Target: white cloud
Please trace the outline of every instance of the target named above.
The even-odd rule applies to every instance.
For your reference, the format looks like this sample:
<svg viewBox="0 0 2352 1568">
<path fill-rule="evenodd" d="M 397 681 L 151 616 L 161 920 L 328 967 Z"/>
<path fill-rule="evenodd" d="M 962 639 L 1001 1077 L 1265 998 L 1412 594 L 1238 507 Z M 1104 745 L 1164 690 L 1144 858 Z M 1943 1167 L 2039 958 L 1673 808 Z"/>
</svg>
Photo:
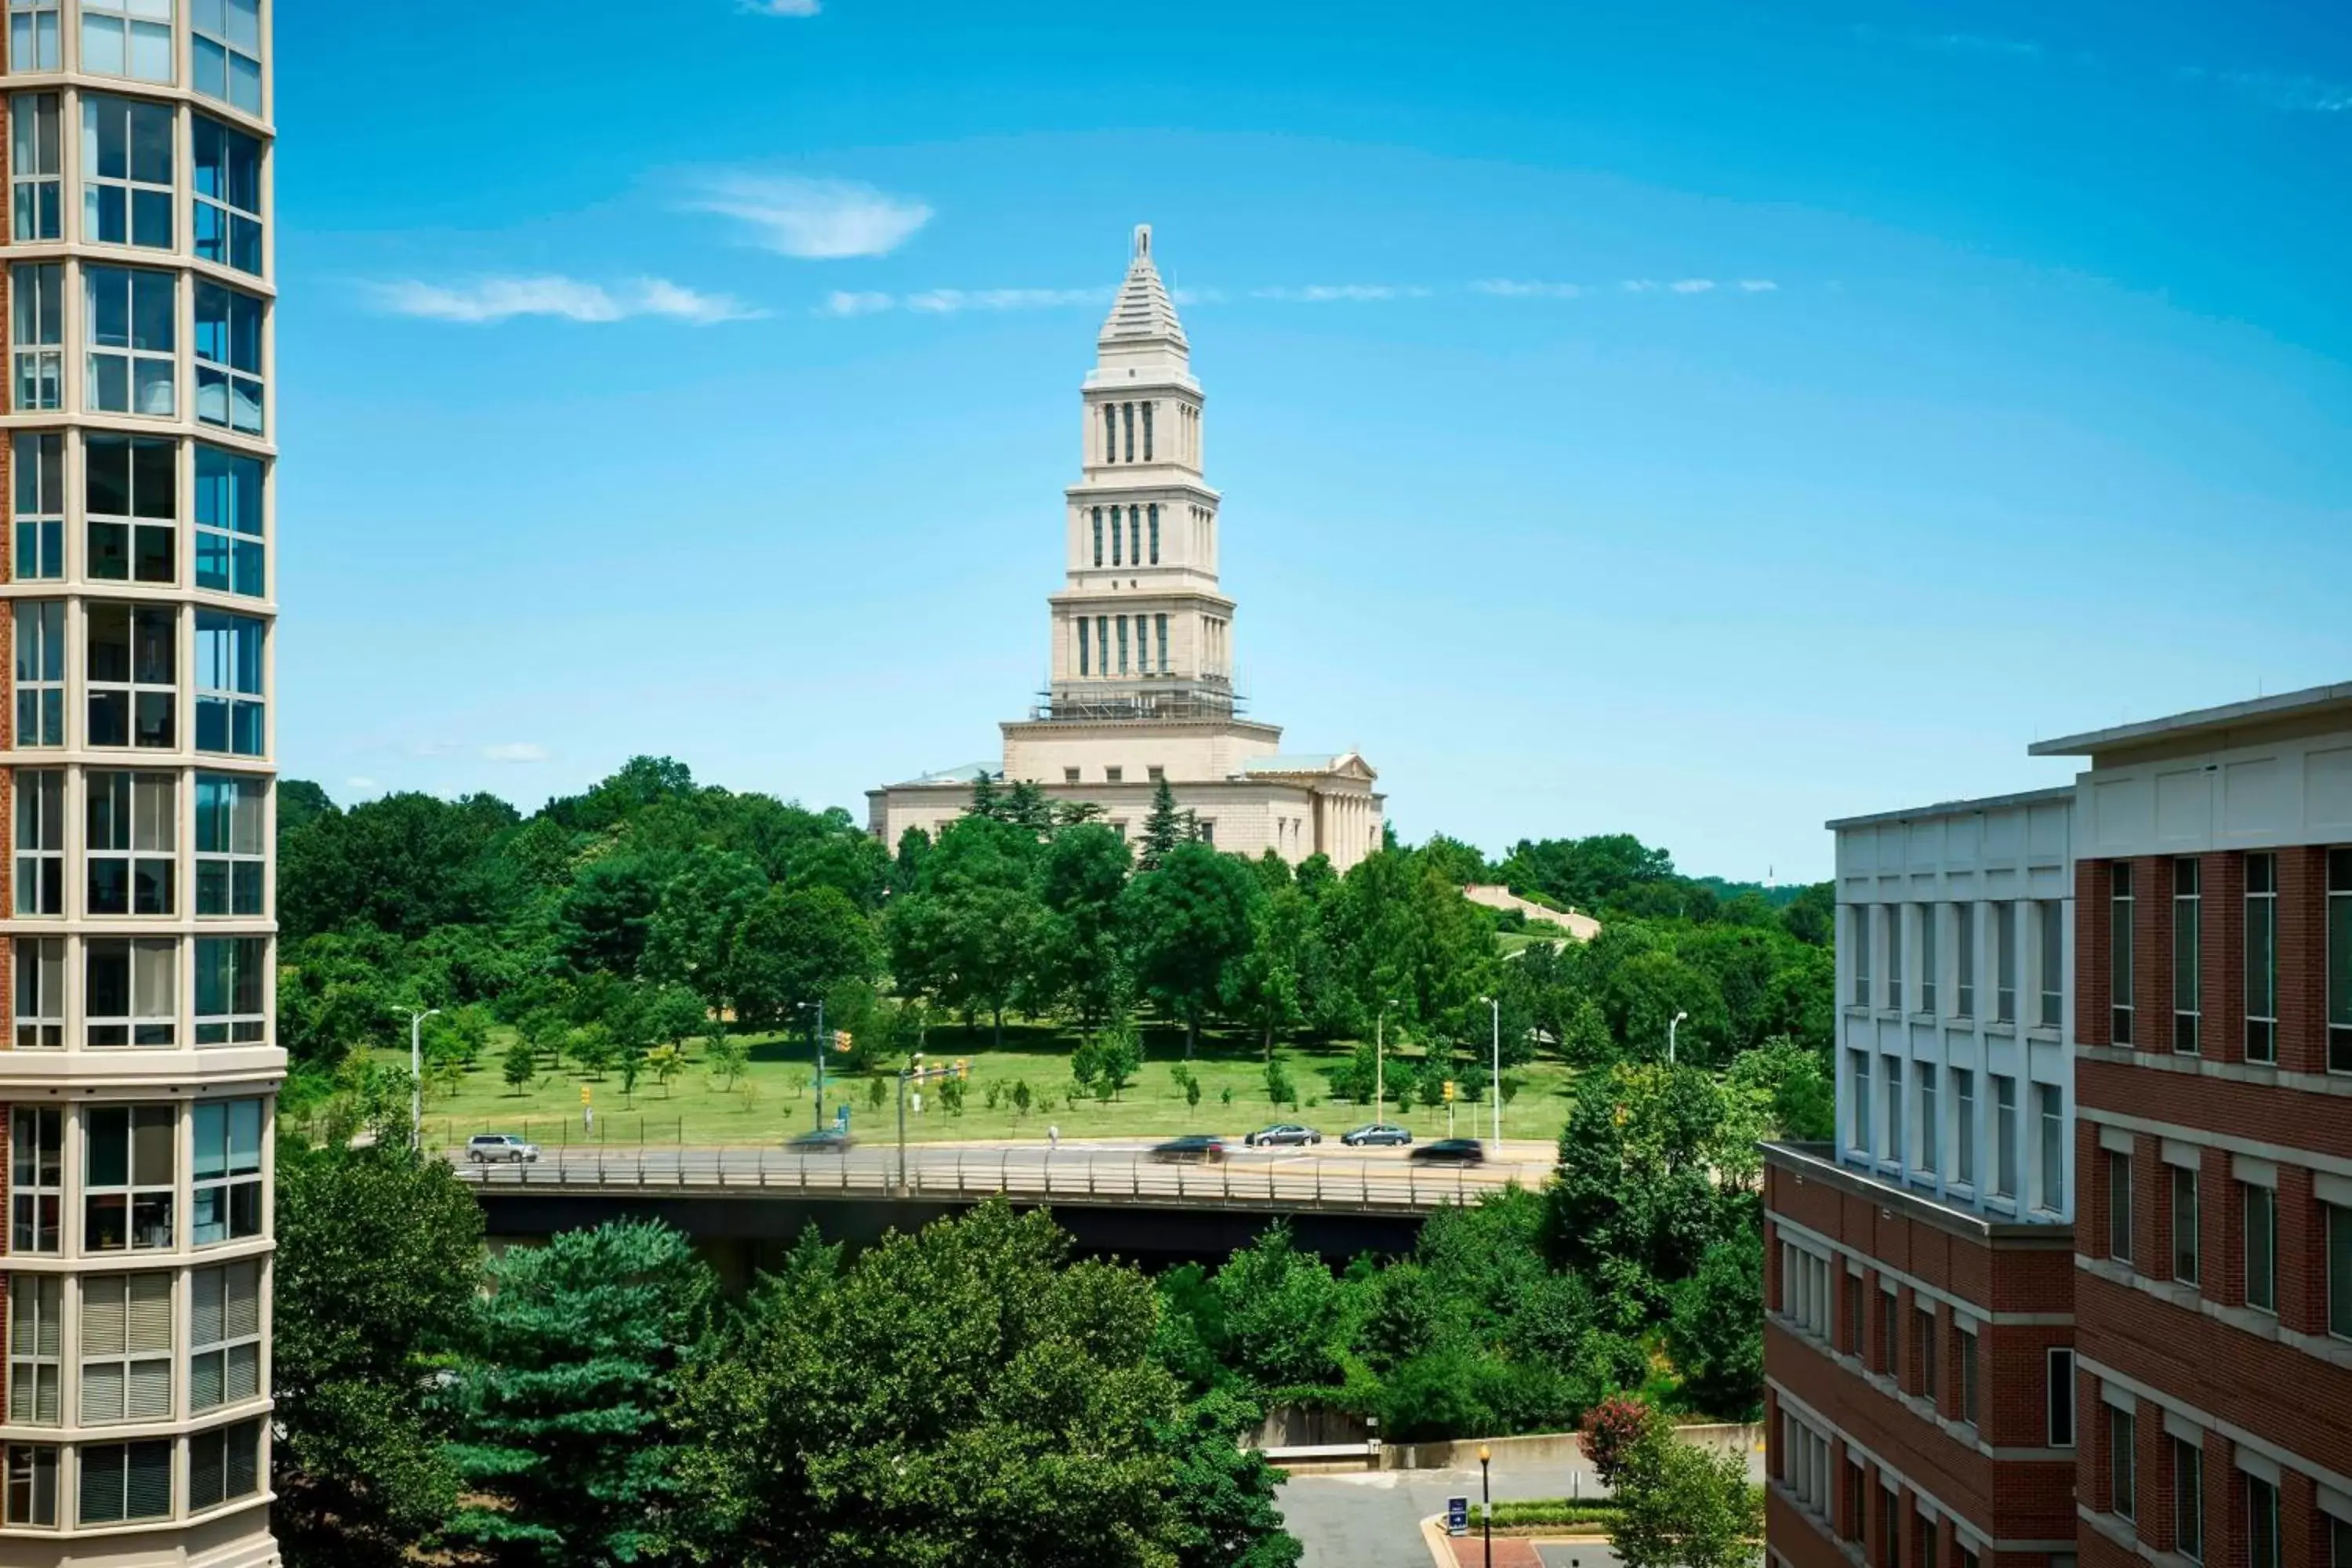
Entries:
<svg viewBox="0 0 2352 1568">
<path fill-rule="evenodd" d="M 584 323 L 609 323 L 637 317 L 656 317 L 703 324 L 753 319 L 761 314 L 724 295 L 706 294 L 660 279 L 647 278 L 616 289 L 557 274 L 529 277 L 492 277 L 457 286 L 407 279 L 369 286 L 378 308 L 390 313 L 464 324 L 495 324 L 521 317 L 546 317 Z"/>
<path fill-rule="evenodd" d="M 1381 285 L 1347 284 L 1343 285 L 1314 285 L 1298 288 L 1269 288 L 1252 290 L 1252 298 L 1278 301 L 1312 303 L 1381 301 L 1429 296 L 1431 290 L 1423 287 Z"/>
<path fill-rule="evenodd" d="M 731 216 L 750 226 L 760 247 L 794 258 L 825 259 L 887 255 L 921 228 L 934 214 L 930 206 L 918 199 L 894 196 L 862 183 L 735 174 L 715 177 L 706 184 L 704 195 L 691 208 Z"/>
<path fill-rule="evenodd" d="M 1685 279 L 1675 282 L 1670 286 L 1673 291 L 1679 294 L 1694 294 L 1712 291 L 1716 286 L 1713 280 L 1701 279 Z"/>
<path fill-rule="evenodd" d="M 1226 301 L 1227 296 L 1223 290 L 1215 289 L 1192 289 L 1180 287 L 1171 289 L 1171 300 L 1180 307 L 1199 304 L 1221 304 Z"/>
<path fill-rule="evenodd" d="M 739 0 L 739 8 L 748 14 L 775 17 L 805 17 L 816 16 L 821 11 L 821 0 Z"/>
<path fill-rule="evenodd" d="M 532 742 L 509 742 L 483 746 L 480 755 L 484 761 L 500 764 L 525 764 L 548 761 L 549 752 L 545 746 Z"/>
<path fill-rule="evenodd" d="M 1753 293 L 1777 291 L 1779 288 L 1777 282 L 1769 279 L 1746 279 L 1738 281 L 1738 287 L 1743 291 Z"/>
<path fill-rule="evenodd" d="M 1580 297 L 1585 291 L 1582 286 L 1575 284 L 1495 279 L 1475 281 L 1470 286 L 1474 291 L 1504 298 L 1545 298 L 1571 299 Z"/>
<path fill-rule="evenodd" d="M 1000 310 L 1060 307 L 1069 305 L 1107 303 L 1111 296 L 1108 290 L 1093 289 L 1005 289 L 971 291 L 944 288 L 908 296 L 903 302 L 910 310 L 931 313 L 950 313 L 969 309 Z"/>
<path fill-rule="evenodd" d="M 1624 291 L 1634 293 L 1643 293 L 1656 290 L 1661 286 L 1654 280 L 1644 279 L 1629 279 L 1622 282 L 1619 287 Z"/>
<path fill-rule="evenodd" d="M 2352 112 L 2352 87 L 2300 77 L 2284 77 L 2268 73 L 2239 72 L 2219 74 L 2214 79 L 2268 106 L 2283 111 L 2329 114 Z M 2194 79 L 2206 73 L 2192 71 L 2183 73 Z"/>
<path fill-rule="evenodd" d="M 892 310 L 897 302 L 893 296 L 887 293 L 866 291 L 837 291 L 830 294 L 817 313 L 835 317 L 852 317 Z"/>
</svg>

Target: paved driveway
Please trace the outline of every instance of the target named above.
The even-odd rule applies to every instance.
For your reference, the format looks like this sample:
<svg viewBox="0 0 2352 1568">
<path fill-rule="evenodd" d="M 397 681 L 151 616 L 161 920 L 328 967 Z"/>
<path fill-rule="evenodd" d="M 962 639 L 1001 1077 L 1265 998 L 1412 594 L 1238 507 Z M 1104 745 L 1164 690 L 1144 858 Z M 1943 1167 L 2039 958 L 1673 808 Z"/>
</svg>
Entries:
<svg viewBox="0 0 2352 1568">
<path fill-rule="evenodd" d="M 1430 1556 L 1420 1531 L 1420 1521 L 1444 1511 L 1447 1498 L 1462 1495 L 1475 1502 L 1480 1496 L 1480 1473 L 1474 1468 L 1466 1470 L 1403 1470 L 1346 1472 L 1297 1476 L 1282 1488 L 1278 1500 L 1290 1529 L 1305 1546 L 1305 1568 L 1430 1568 Z M 1492 1479 L 1497 1501 L 1595 1494 L 1598 1483 L 1581 1462 L 1557 1462 L 1517 1468 L 1497 1465 Z M 1617 1568 L 1613 1552 L 1599 1546 L 1574 1551 L 1546 1549 L 1544 1568 Z"/>
</svg>

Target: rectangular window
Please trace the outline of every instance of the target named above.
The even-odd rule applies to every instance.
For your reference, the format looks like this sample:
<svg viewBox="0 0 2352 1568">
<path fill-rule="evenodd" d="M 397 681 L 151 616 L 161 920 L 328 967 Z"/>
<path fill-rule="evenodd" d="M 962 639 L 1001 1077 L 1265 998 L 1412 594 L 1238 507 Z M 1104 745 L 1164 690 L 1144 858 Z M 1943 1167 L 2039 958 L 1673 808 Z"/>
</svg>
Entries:
<svg viewBox="0 0 2352 1568">
<path fill-rule="evenodd" d="M 1956 1333 L 1956 1357 L 1960 1392 L 1961 1418 L 1970 1426 L 1978 1425 L 1979 1419 L 1979 1407 L 1978 1336 L 1971 1329 L 1962 1326 Z"/>
<path fill-rule="evenodd" d="M 264 561 L 264 507 L 260 500 L 265 470 L 260 459 L 196 442 L 195 448 L 195 585 L 258 599 L 268 597 L 268 571 Z M 1079 637 L 1085 640 L 1086 620 L 1079 617 Z"/>
<path fill-rule="evenodd" d="M 2040 992 L 2039 1026 L 2055 1030 L 2063 1026 L 2063 903 L 2059 900 L 2039 900 L 2036 905 L 2040 956 Z"/>
<path fill-rule="evenodd" d="M 1845 1464 L 1845 1529 L 1840 1532 L 1846 1540 L 1862 1541 L 1865 1531 L 1864 1513 L 1866 1492 L 1866 1476 L 1862 1464 L 1849 1458 Z"/>
<path fill-rule="evenodd" d="M 80 68 L 83 71 L 156 83 L 173 81 L 173 0 L 81 0 Z"/>
<path fill-rule="evenodd" d="M 1852 952 L 1853 1004 L 1866 1007 L 1872 1002 L 1872 956 L 1874 915 L 1872 905 L 1849 905 L 1848 931 Z"/>
<path fill-rule="evenodd" d="M 1897 1340 L 1897 1319 L 1898 1297 L 1894 1289 L 1882 1289 L 1879 1294 L 1879 1310 L 1877 1321 L 1876 1371 L 1891 1378 L 1900 1378 Z"/>
<path fill-rule="evenodd" d="M 1148 462 L 1153 460 L 1153 451 L 1154 404 L 1147 402 L 1140 405 L 1144 460 Z"/>
<path fill-rule="evenodd" d="M 11 333 L 14 360 L 15 412 L 55 411 L 62 407 L 63 293 L 65 288 L 63 265 L 57 263 L 19 264 L 11 268 Z"/>
<path fill-rule="evenodd" d="M 1083 677 L 1091 674 L 1089 623 L 1087 617 L 1079 616 L 1076 624 L 1079 674 Z"/>
<path fill-rule="evenodd" d="M 2268 1313 L 2276 1311 L 2275 1279 L 2276 1248 L 2276 1194 L 2272 1188 L 2242 1183 L 2243 1197 L 2245 1304 Z"/>
<path fill-rule="evenodd" d="M 85 267 L 85 327 L 89 350 L 85 402 L 92 411 L 169 417 L 175 416 L 176 279 L 171 272 L 113 267 Z"/>
<path fill-rule="evenodd" d="M 12 1108 L 10 1119 L 11 1225 L 11 1253 L 53 1255 L 61 1251 L 63 1114 L 60 1108 L 19 1105 Z"/>
<path fill-rule="evenodd" d="M 18 748 L 61 747 L 65 742 L 63 718 L 66 653 L 64 602 L 19 599 L 14 605 L 14 668 L 16 701 L 14 742 Z"/>
<path fill-rule="evenodd" d="M 1995 1021 L 2013 1025 L 2017 1020 L 2017 1001 L 2019 960 L 2016 904 L 2008 900 L 1993 904 L 1996 972 L 1996 1000 Z"/>
<path fill-rule="evenodd" d="M 1885 1157 L 1899 1164 L 1905 1160 L 1905 1104 L 1903 1091 L 1903 1064 L 1901 1058 L 1890 1055 L 1884 1058 L 1885 1098 L 1886 1111 L 1886 1139 L 1885 1148 Z"/>
<path fill-rule="evenodd" d="M 262 142 L 257 138 L 200 113 L 193 118 L 193 222 L 194 252 L 197 257 L 257 277 L 263 273 L 261 201 Z"/>
<path fill-rule="evenodd" d="M 1117 645 L 1118 648 L 1118 673 L 1123 677 L 1129 673 L 1129 617 L 1125 616 L 1116 616 Z"/>
<path fill-rule="evenodd" d="M 1885 1005 L 1888 1009 L 1900 1010 L 1904 1005 L 1904 931 L 1906 906 L 1899 903 L 1886 906 L 1886 985 Z"/>
<path fill-rule="evenodd" d="M 1149 530 L 1150 563 L 1156 565 L 1160 562 L 1160 508 L 1156 502 L 1147 507 Z"/>
<path fill-rule="evenodd" d="M 91 915 L 168 916 L 176 912 L 174 880 L 177 774 L 92 770 L 85 774 L 85 912 Z"/>
<path fill-rule="evenodd" d="M 65 773 L 60 770 L 18 769 L 15 773 L 16 889 L 14 912 L 17 917 L 63 915 L 62 896 Z"/>
<path fill-rule="evenodd" d="M 1103 407 L 1104 445 L 1103 460 L 1107 463 L 1115 463 L 1117 459 L 1117 415 L 1116 405 L 1105 404 Z"/>
<path fill-rule="evenodd" d="M 58 1448 L 51 1445 L 11 1444 L 6 1448 L 5 1523 L 11 1526 L 35 1528 L 55 1528 L 58 1524 Z"/>
<path fill-rule="evenodd" d="M 2330 1204 L 2323 1205 L 2326 1248 L 2326 1293 L 2327 1331 L 2336 1337 L 2352 1340 L 2352 1207 Z"/>
<path fill-rule="evenodd" d="M 180 946 L 174 939 L 84 939 L 86 1044 L 92 1047 L 165 1047 L 175 1044 L 177 1013 L 176 961 Z"/>
<path fill-rule="evenodd" d="M 14 941 L 14 1043 L 16 1049 L 59 1048 L 63 1047 L 65 941 L 61 938 L 16 937 Z"/>
<path fill-rule="evenodd" d="M 1976 1014 L 1977 943 L 1977 905 L 1964 901 L 1955 906 L 1955 1013 L 1961 1018 L 1973 1018 Z"/>
<path fill-rule="evenodd" d="M 2173 1436 L 2169 1441 L 2173 1455 L 2173 1481 L 2175 1550 L 2191 1561 L 2202 1562 L 2204 1552 L 2202 1505 L 2203 1473 L 2201 1447 L 2195 1444 Z"/>
<path fill-rule="evenodd" d="M 1973 1069 L 1951 1068 L 1955 1118 L 1953 1145 L 1952 1173 L 1955 1181 L 1971 1185 L 1975 1183 L 1974 1159 L 1977 1132 L 1977 1122 Z"/>
<path fill-rule="evenodd" d="M 178 446 L 173 440 L 92 434 L 85 442 L 85 509 L 87 515 L 88 574 L 92 579 L 171 584 L 178 580 L 173 526 L 177 516 Z"/>
<path fill-rule="evenodd" d="M 192 1415 L 258 1397 L 260 1262 L 254 1258 L 217 1268 L 195 1270 L 191 1276 L 191 1335 L 189 1363 L 189 1403 Z"/>
<path fill-rule="evenodd" d="M 173 1505 L 172 1470 L 175 1445 L 168 1439 L 90 1446 L 80 1450 L 77 1522 L 89 1526 L 169 1517 Z"/>
<path fill-rule="evenodd" d="M 2275 1487 L 2260 1478 L 2248 1474 L 2242 1477 L 2246 1488 L 2248 1552 L 2246 1568 L 2281 1568 L 2279 1492 Z"/>
<path fill-rule="evenodd" d="M 174 1112 L 171 1104 L 93 1106 L 84 1110 L 85 1202 L 82 1244 L 86 1252 L 167 1249 L 173 1246 Z"/>
<path fill-rule="evenodd" d="M 59 0 L 9 0 L 10 26 L 10 68 L 19 74 L 57 70 L 60 68 Z"/>
<path fill-rule="evenodd" d="M 87 94 L 81 99 L 82 115 L 83 242 L 167 250 L 173 248 L 173 146 L 176 113 L 170 107 L 134 100 Z"/>
<path fill-rule="evenodd" d="M 1168 637 L 1168 617 L 1164 613 L 1154 616 L 1154 629 L 1157 657 L 1158 672 L 1164 675 L 1171 673 L 1171 667 Z"/>
<path fill-rule="evenodd" d="M 2136 1417 L 2131 1414 L 2109 1405 L 2110 1447 L 2109 1460 L 2112 1512 L 2126 1520 L 2136 1519 Z"/>
<path fill-rule="evenodd" d="M 2194 1055 L 2199 1053 L 2201 1005 L 2201 865 L 2196 858 L 2185 858 L 2174 861 L 2172 964 L 2173 968 L 2174 1047 L 2177 1053 Z"/>
<path fill-rule="evenodd" d="M 2066 1347 L 2051 1347 L 2046 1352 L 2046 1397 L 2048 1444 L 2053 1447 L 2073 1447 L 2075 1443 L 2075 1405 L 2074 1351 Z"/>
<path fill-rule="evenodd" d="M 2035 1086 L 2040 1132 L 2040 1153 L 2036 1205 L 2042 1211 L 2055 1215 L 2065 1213 L 2065 1158 L 2066 1132 L 2062 1089 L 2056 1085 L 2042 1084 Z"/>
<path fill-rule="evenodd" d="M 64 574 L 64 437 L 61 434 L 27 431 L 16 434 L 13 440 L 15 520 L 15 552 L 11 565 L 15 581 L 60 580 Z"/>
<path fill-rule="evenodd" d="M 257 757 L 265 752 L 265 705 L 262 700 L 265 623 L 257 618 L 202 609 L 196 615 L 196 750 Z M 1121 668 L 1125 672 L 1124 620 L 1122 616 Z"/>
<path fill-rule="evenodd" d="M 261 1422 L 258 1416 L 212 1431 L 194 1434 L 189 1439 L 189 1494 L 187 1505 L 192 1513 L 256 1493 L 259 1485 L 259 1444 Z"/>
<path fill-rule="evenodd" d="M 199 1102 L 194 1110 L 194 1156 L 193 1241 L 200 1247 L 256 1237 L 261 1235 L 261 1101 L 257 1099 Z"/>
<path fill-rule="evenodd" d="M 2118 861 L 2110 866 L 2110 1001 L 2112 1042 L 2118 1046 L 2133 1044 L 2135 908 L 2133 868 L 2129 863 Z"/>
<path fill-rule="evenodd" d="M 1930 1174 L 1938 1169 L 1940 1148 L 1937 1082 L 1937 1067 L 1932 1062 L 1921 1062 L 1918 1068 L 1917 1089 L 1919 1134 L 1916 1169 Z"/>
<path fill-rule="evenodd" d="M 2011 1076 L 1992 1075 L 1995 1101 L 1995 1163 L 1993 1194 L 2006 1198 L 2015 1198 L 2018 1190 L 2019 1135 L 2017 1122 L 2016 1081 Z"/>
<path fill-rule="evenodd" d="M 2199 1201 L 2199 1172 L 2193 1167 L 2176 1165 L 2170 1167 L 2172 1253 L 2173 1279 L 2184 1283 L 2197 1285 L 2200 1277 L 2200 1247 Z"/>
<path fill-rule="evenodd" d="M 1141 526 L 1141 514 L 1139 507 L 1130 506 L 1128 510 L 1129 534 L 1129 558 L 1131 564 L 1138 565 L 1143 564 Z"/>
<path fill-rule="evenodd" d="M 1861 1356 L 1864 1339 L 1863 1279 L 1849 1270 L 1843 1276 L 1843 1290 L 1842 1340 L 1844 1352 L 1857 1359 Z"/>
<path fill-rule="evenodd" d="M 61 240 L 61 125 L 58 93 L 16 93 L 10 102 L 13 205 L 12 239 L 17 244 Z"/>
<path fill-rule="evenodd" d="M 161 1272 L 88 1277 L 81 1283 L 79 1415 L 83 1426 L 169 1418 L 173 1412 L 172 1384 L 173 1320 L 172 1275 Z"/>
<path fill-rule="evenodd" d="M 2327 915 L 2328 1016 L 2327 1071 L 2352 1073 L 2352 848 L 2329 850 Z"/>
<path fill-rule="evenodd" d="M 2245 857 L 2244 926 L 2245 930 L 2245 1060 L 2267 1065 L 2276 1061 L 2277 968 L 2277 873 L 2275 854 L 2259 853 Z"/>
<path fill-rule="evenodd" d="M 1121 404 L 1124 437 L 1124 461 L 1130 463 L 1136 461 L 1136 424 L 1134 404 Z"/>
<path fill-rule="evenodd" d="M 89 744 L 94 747 L 135 747 L 169 750 L 176 744 L 176 616 L 172 608 L 101 602 L 89 604 L 85 612 L 88 647 Z"/>
<path fill-rule="evenodd" d="M 1937 1397 L 1937 1367 L 1935 1354 L 1937 1331 L 1936 1314 L 1931 1309 L 1915 1309 L 1915 1338 L 1918 1386 L 1916 1392 L 1931 1402 Z"/>
<path fill-rule="evenodd" d="M 1849 1052 L 1851 1093 L 1849 1148 L 1866 1153 L 1873 1150 L 1869 1053 L 1856 1050 Z"/>
<path fill-rule="evenodd" d="M 1938 1011 L 1937 980 L 1938 976 L 1939 905 L 1931 902 L 1920 905 L 1920 938 L 1918 962 L 1921 1012 L 1932 1015 Z"/>
<path fill-rule="evenodd" d="M 264 430 L 262 325 L 266 307 L 262 299 L 199 279 L 195 287 L 195 362 L 196 416 L 199 422 L 257 436 Z"/>
<path fill-rule="evenodd" d="M 1903 1568 L 1900 1493 L 1894 1488 L 1882 1483 L 1881 1568 Z"/>
<path fill-rule="evenodd" d="M 1101 568 L 1104 564 L 1103 518 L 1101 507 L 1091 508 L 1092 546 L 1092 563 L 1095 568 Z"/>
<path fill-rule="evenodd" d="M 2133 1212 L 2132 1156 L 2113 1150 L 2105 1152 L 2107 1188 L 2109 1257 L 2116 1262 L 2129 1263 L 2133 1258 L 2134 1218 Z"/>
<path fill-rule="evenodd" d="M 12 1425 L 53 1426 L 61 1425 L 61 1360 L 62 1283 L 58 1276 L 18 1273 L 8 1278 L 9 1359 L 8 1365 L 8 1419 Z"/>
</svg>

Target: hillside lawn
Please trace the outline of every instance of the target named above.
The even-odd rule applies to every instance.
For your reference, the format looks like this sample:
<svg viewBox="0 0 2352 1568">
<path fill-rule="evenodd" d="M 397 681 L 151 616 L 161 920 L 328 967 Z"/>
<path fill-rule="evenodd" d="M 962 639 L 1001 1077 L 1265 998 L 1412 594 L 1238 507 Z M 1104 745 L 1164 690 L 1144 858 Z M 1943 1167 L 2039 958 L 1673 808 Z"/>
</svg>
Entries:
<svg viewBox="0 0 2352 1568">
<path fill-rule="evenodd" d="M 1354 1042 L 1276 1049 L 1300 1097 L 1297 1112 L 1268 1103 L 1264 1060 L 1255 1040 L 1204 1034 L 1191 1067 L 1203 1089 L 1198 1108 L 1189 1107 L 1171 1072 L 1183 1059 L 1181 1030 L 1146 1030 L 1144 1065 L 1117 1100 L 1106 1102 L 1076 1090 L 1068 1066 L 1076 1037 L 1054 1026 L 1007 1023 L 1003 1047 L 992 1048 L 988 1028 L 937 1027 L 929 1035 L 929 1062 L 970 1061 L 962 1115 L 944 1110 L 935 1085 L 924 1086 L 922 1113 L 908 1115 L 908 1142 L 1042 1141 L 1050 1123 L 1066 1139 L 1156 1138 L 1199 1131 L 1236 1135 L 1273 1121 L 1296 1119 L 1332 1138 L 1370 1119 L 1372 1107 L 1332 1099 L 1320 1067 L 1340 1065 L 1354 1052 Z M 776 1142 L 817 1124 L 807 1039 L 751 1035 L 750 1065 L 730 1089 L 707 1067 L 702 1041 L 689 1043 L 688 1065 L 665 1087 L 646 1073 L 628 1095 L 617 1070 L 587 1077 L 566 1064 L 516 1091 L 503 1081 L 500 1060 L 512 1037 L 497 1030 L 488 1048 L 451 1090 L 427 1080 L 425 1136 L 432 1147 L 457 1148 L 475 1132 L 514 1132 L 551 1148 L 592 1141 L 583 1128 L 581 1088 L 588 1087 L 595 1113 L 593 1141 L 610 1146 L 747 1146 Z M 1506 1138 L 1556 1140 L 1571 1110 L 1570 1068 L 1541 1060 L 1507 1071 L 1523 1084 L 1503 1113 Z M 851 1105 L 851 1131 L 862 1140 L 896 1136 L 895 1081 L 878 1074 L 887 1098 L 876 1110 L 868 1075 L 839 1076 L 827 1068 L 825 1121 L 841 1102 Z M 1385 1113 L 1423 1139 L 1446 1135 L 1445 1106 L 1399 1108 L 1391 1099 Z M 992 1111 L 985 1100 L 992 1084 L 1007 1092 L 1016 1081 L 1027 1081 L 1034 1099 L 1028 1113 L 1016 1113 L 1006 1092 Z M 1465 1102 L 1455 1107 L 1455 1130 L 1465 1136 L 1484 1132 L 1490 1110 Z M 406 1052 L 383 1049 L 374 1058 L 406 1072 Z"/>
</svg>

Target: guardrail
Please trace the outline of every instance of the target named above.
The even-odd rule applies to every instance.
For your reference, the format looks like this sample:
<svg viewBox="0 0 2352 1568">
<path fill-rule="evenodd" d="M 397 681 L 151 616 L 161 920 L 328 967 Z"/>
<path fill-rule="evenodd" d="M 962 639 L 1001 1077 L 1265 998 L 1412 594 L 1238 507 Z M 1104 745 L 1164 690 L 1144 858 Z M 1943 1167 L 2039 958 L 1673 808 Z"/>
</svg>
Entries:
<svg viewBox="0 0 2352 1568">
<path fill-rule="evenodd" d="M 902 1182 L 896 1160 L 760 1149 L 562 1151 L 533 1163 L 458 1163 L 460 1176 L 487 1191 L 581 1192 L 780 1193 L 810 1197 L 978 1199 L 996 1195 L 1146 1205 L 1170 1200 L 1190 1205 L 1284 1210 L 1324 1209 L 1372 1214 L 1421 1215 L 1449 1205 L 1468 1204 L 1522 1173 L 1516 1165 L 1427 1169 L 1402 1160 L 1310 1160 L 1290 1166 L 1274 1163 L 1160 1163 L 1145 1156 L 1097 1153 L 1041 1157 L 1030 1151 L 935 1150 L 909 1161 Z"/>
</svg>

